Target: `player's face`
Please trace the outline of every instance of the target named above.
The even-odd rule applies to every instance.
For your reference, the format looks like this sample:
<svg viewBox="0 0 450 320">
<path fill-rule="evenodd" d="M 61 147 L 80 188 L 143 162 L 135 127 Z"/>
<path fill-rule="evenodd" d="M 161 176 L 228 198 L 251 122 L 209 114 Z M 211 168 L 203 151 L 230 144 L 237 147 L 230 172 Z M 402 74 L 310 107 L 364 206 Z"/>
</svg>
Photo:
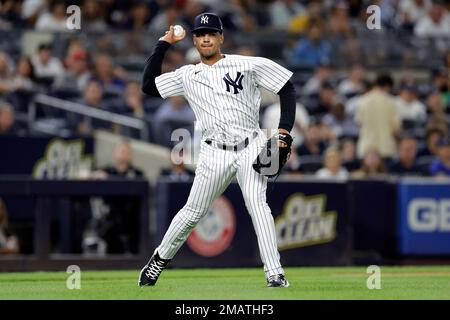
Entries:
<svg viewBox="0 0 450 320">
<path fill-rule="evenodd" d="M 194 44 L 196 48 L 202 57 L 208 59 L 220 54 L 220 47 L 223 42 L 223 34 L 210 30 L 205 30 L 194 34 L 193 38 Z"/>
</svg>

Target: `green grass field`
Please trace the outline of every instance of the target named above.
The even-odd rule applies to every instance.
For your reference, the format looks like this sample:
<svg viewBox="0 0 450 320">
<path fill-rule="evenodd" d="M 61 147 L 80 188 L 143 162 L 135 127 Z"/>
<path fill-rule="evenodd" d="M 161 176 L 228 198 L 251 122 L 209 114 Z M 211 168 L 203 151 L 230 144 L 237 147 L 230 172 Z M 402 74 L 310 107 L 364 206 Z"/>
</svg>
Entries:
<svg viewBox="0 0 450 320">
<path fill-rule="evenodd" d="M 164 299 L 211 300 L 245 299 L 249 300 L 258 299 L 266 300 L 287 299 L 450 299 L 450 266 L 392 267 L 381 267 L 381 289 L 369 290 L 365 284 L 369 275 L 364 267 L 290 268 L 286 268 L 286 273 L 291 285 L 289 288 L 266 288 L 262 269 L 171 269 L 164 271 L 155 287 L 138 288 L 137 283 L 138 271 L 81 271 L 81 290 L 70 290 L 66 288 L 67 272 L 6 273 L 0 273 L 0 300 L 9 299 Z"/>
</svg>

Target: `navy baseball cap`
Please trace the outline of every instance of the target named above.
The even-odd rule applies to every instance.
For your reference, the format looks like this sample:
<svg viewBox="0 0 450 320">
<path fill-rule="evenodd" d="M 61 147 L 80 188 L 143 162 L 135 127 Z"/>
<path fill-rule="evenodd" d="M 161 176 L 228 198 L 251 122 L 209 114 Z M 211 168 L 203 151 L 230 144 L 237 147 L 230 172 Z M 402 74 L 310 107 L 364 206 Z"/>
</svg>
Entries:
<svg viewBox="0 0 450 320">
<path fill-rule="evenodd" d="M 211 30 L 222 33 L 223 32 L 223 28 L 222 23 L 220 19 L 216 14 L 212 13 L 203 13 L 196 16 L 194 23 L 194 27 L 191 33 L 194 34 L 198 31 L 203 30 Z"/>
</svg>

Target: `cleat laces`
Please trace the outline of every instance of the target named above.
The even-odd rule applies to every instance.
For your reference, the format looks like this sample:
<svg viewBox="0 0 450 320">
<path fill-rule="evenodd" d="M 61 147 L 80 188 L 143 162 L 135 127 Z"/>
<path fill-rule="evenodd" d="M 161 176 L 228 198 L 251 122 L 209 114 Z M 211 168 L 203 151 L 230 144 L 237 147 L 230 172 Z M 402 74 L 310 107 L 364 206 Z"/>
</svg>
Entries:
<svg viewBox="0 0 450 320">
<path fill-rule="evenodd" d="M 147 277 L 153 279 L 151 280 L 156 280 L 159 276 L 163 270 L 165 266 L 165 263 L 162 261 L 157 261 L 153 260 L 150 264 L 145 273 Z"/>
</svg>

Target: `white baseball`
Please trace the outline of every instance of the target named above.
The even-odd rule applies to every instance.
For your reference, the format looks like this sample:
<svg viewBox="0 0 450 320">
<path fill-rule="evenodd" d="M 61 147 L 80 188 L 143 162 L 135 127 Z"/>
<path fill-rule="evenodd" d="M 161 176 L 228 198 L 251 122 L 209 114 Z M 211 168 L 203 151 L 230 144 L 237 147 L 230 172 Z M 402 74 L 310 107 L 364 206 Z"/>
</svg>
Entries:
<svg viewBox="0 0 450 320">
<path fill-rule="evenodd" d="M 174 36 L 178 37 L 182 35 L 184 30 L 182 26 L 178 25 L 175 25 L 174 28 Z"/>
</svg>

